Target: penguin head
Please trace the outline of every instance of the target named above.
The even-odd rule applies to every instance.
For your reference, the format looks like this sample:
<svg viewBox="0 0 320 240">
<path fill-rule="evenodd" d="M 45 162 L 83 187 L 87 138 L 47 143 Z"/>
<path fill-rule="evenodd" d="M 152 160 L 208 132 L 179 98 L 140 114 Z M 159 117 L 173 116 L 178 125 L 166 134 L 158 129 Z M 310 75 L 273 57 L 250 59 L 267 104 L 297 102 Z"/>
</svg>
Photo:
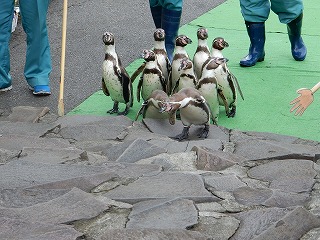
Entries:
<svg viewBox="0 0 320 240">
<path fill-rule="evenodd" d="M 105 45 L 114 45 L 114 36 L 113 34 L 109 32 L 105 32 L 103 35 L 102 39 Z"/>
<path fill-rule="evenodd" d="M 159 28 L 157 28 L 154 33 L 154 40 L 157 41 L 164 41 L 165 39 L 165 31 L 163 29 Z"/>
<path fill-rule="evenodd" d="M 197 31 L 197 38 L 203 40 L 207 39 L 208 37 L 208 30 L 205 28 L 199 28 Z"/>
<path fill-rule="evenodd" d="M 180 35 L 178 36 L 177 36 L 176 40 L 175 44 L 176 42 L 176 46 L 186 47 L 185 46 L 192 43 L 192 41 L 188 36 L 184 35 Z"/>
<path fill-rule="evenodd" d="M 183 58 L 180 63 L 180 65 L 178 69 L 178 71 L 189 69 L 193 68 L 193 62 L 188 58 Z"/>
<path fill-rule="evenodd" d="M 156 54 L 151 50 L 144 49 L 142 54 L 142 58 L 146 61 L 148 62 L 149 61 L 155 61 L 156 59 Z"/>
<path fill-rule="evenodd" d="M 212 48 L 220 50 L 222 50 L 226 47 L 229 47 L 228 41 L 227 43 L 224 39 L 225 38 L 219 37 L 218 37 L 214 39 L 212 43 Z"/>
</svg>

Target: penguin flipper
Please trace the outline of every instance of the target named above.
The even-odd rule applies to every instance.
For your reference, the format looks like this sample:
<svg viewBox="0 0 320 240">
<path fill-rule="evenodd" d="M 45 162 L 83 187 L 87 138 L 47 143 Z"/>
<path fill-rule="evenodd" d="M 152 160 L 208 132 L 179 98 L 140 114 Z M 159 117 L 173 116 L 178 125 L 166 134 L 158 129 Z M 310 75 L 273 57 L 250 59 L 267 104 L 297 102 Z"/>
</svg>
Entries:
<svg viewBox="0 0 320 240">
<path fill-rule="evenodd" d="M 124 72 L 122 72 L 121 77 L 121 81 L 123 93 L 123 96 L 126 104 L 127 103 L 130 101 L 130 97 L 131 91 L 130 89 L 131 81 L 128 75 Z"/>
<path fill-rule="evenodd" d="M 143 81 L 143 76 L 141 76 L 137 87 L 137 101 L 140 102 L 140 94 Z"/>
<path fill-rule="evenodd" d="M 244 100 L 243 94 L 237 79 L 231 72 L 229 72 L 231 76 L 232 80 L 235 84 L 240 95 L 243 100 Z"/>
<path fill-rule="evenodd" d="M 139 66 L 138 69 L 136 69 L 134 73 L 131 75 L 131 79 L 132 83 L 133 83 L 137 76 L 144 70 L 146 63 L 145 61 L 144 63 L 141 63 L 143 64 Z"/>
<path fill-rule="evenodd" d="M 138 121 L 137 120 L 139 116 L 140 115 L 142 114 L 144 118 L 145 114 L 145 112 L 147 107 L 149 104 L 149 100 L 146 101 L 144 101 L 141 107 L 138 112 L 137 111 L 136 117 L 134 121 Z"/>
<path fill-rule="evenodd" d="M 223 101 L 226 113 L 227 117 L 229 114 L 229 107 L 226 99 L 224 95 L 221 90 L 218 90 L 218 93 L 221 98 Z"/>
<path fill-rule="evenodd" d="M 102 78 L 102 89 L 103 93 L 107 96 L 110 96 L 109 92 L 107 88 L 103 77 Z"/>
<path fill-rule="evenodd" d="M 181 78 L 179 78 L 176 83 L 171 92 L 171 94 L 175 93 L 175 92 L 179 85 L 180 79 Z"/>
</svg>

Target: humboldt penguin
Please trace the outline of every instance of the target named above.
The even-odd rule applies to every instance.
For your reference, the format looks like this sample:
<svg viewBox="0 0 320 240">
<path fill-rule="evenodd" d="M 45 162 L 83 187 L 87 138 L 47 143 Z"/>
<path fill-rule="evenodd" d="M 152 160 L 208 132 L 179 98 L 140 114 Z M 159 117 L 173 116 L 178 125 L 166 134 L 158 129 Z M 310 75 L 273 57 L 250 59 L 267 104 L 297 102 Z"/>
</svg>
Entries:
<svg viewBox="0 0 320 240">
<path fill-rule="evenodd" d="M 165 44 L 165 32 L 163 29 L 159 28 L 155 30 L 154 35 L 154 46 L 153 50 L 156 55 L 156 57 L 158 64 L 159 64 L 166 82 L 167 85 L 168 78 L 171 68 L 171 64 L 166 51 Z"/>
<path fill-rule="evenodd" d="M 199 80 L 201 76 L 201 74 L 202 68 L 204 63 L 210 56 L 210 52 L 207 41 L 208 35 L 208 30 L 205 28 L 199 28 L 197 31 L 197 33 L 198 45 L 195 53 L 193 57 L 194 70 L 196 75 Z"/>
<path fill-rule="evenodd" d="M 151 50 L 146 50 L 146 48 L 143 52 L 142 56 L 146 63 L 139 81 L 137 89 L 137 101 L 140 102 L 140 93 L 144 101 L 146 101 L 151 95 L 154 90 L 161 90 L 166 91 L 166 86 L 164 77 L 156 59 L 156 57 L 155 53 Z"/>
<path fill-rule="evenodd" d="M 159 28 L 155 30 L 153 35 L 154 39 L 154 44 L 153 51 L 156 55 L 156 58 L 165 79 L 167 85 L 168 78 L 171 68 L 171 64 L 167 55 L 167 54 L 165 46 L 165 32 L 163 29 Z M 132 75 L 131 77 L 132 81 L 133 82 L 138 75 L 142 72 L 146 64 L 144 61 Z"/>
<path fill-rule="evenodd" d="M 227 66 L 227 62 L 221 64 L 216 68 L 213 71 L 218 83 L 218 96 L 219 104 L 225 107 L 227 117 L 234 117 L 236 113 L 237 97 L 237 91 L 235 90 L 238 90 L 240 95 L 243 100 L 244 98 L 237 79 L 230 71 Z M 218 58 L 214 58 L 212 59 L 216 59 Z"/>
<path fill-rule="evenodd" d="M 168 93 L 169 95 L 176 84 L 176 83 L 180 75 L 179 69 L 181 62 L 181 60 L 185 58 L 189 58 L 189 56 L 185 48 L 187 45 L 192 43 L 191 39 L 185 35 L 180 35 L 176 37 L 175 46 L 173 58 L 171 65 L 171 72 L 169 77 L 168 88 Z"/>
<path fill-rule="evenodd" d="M 205 66 L 202 70 L 202 76 L 199 80 L 197 85 L 196 88 L 206 100 L 210 108 L 211 113 L 211 117 L 213 124 L 217 125 L 218 123 L 219 111 L 218 88 L 218 84 L 217 79 L 215 76 L 214 70 L 221 64 L 225 62 L 225 58 L 211 58 L 210 60 Z"/>
<path fill-rule="evenodd" d="M 115 42 L 114 35 L 109 32 L 105 32 L 102 39 L 105 46 L 105 58 L 102 65 L 103 72 L 102 81 L 102 90 L 106 96 L 110 96 L 114 103 L 113 108 L 106 112 L 111 114 L 116 113 L 120 115 L 126 115 L 131 107 L 133 106 L 133 92 L 132 83 L 130 78 L 126 70 L 122 65 L 120 59 L 115 50 Z M 119 112 L 119 103 L 125 103 L 126 105 L 124 112 Z"/>
<path fill-rule="evenodd" d="M 180 71 L 180 75 L 171 93 L 172 94 L 181 90 L 182 88 L 191 87 L 195 88 L 197 84 L 197 78 L 195 75 L 194 71 L 193 62 L 188 58 L 184 58 L 183 60 L 182 58 L 180 65 L 178 69 Z"/>
<path fill-rule="evenodd" d="M 136 121 L 141 113 L 143 118 L 164 119 L 168 119 L 170 114 L 163 112 L 164 106 L 165 108 L 164 103 L 169 101 L 169 98 L 166 92 L 161 90 L 154 90 L 150 96 L 146 101 L 144 101 L 141 107 L 136 116 L 135 121 Z"/>
<path fill-rule="evenodd" d="M 188 138 L 189 134 L 189 130 L 191 125 L 203 125 L 204 127 L 198 135 L 199 138 L 207 138 L 209 133 L 210 111 L 209 107 L 206 102 L 205 98 L 201 95 L 199 91 L 194 88 L 183 88 L 178 92 L 169 97 L 169 102 L 166 102 L 162 110 L 169 113 L 169 121 L 171 125 L 175 124 L 175 115 L 177 110 L 180 109 L 180 115 L 182 123 L 184 127 L 182 133 L 172 138 L 181 141 Z"/>
<path fill-rule="evenodd" d="M 218 37 L 214 39 L 212 43 L 212 47 L 210 56 L 212 57 L 223 58 L 224 58 L 223 53 L 222 55 L 222 50 L 227 47 L 229 47 L 228 41 L 227 43 L 224 38 L 220 37 Z"/>
</svg>

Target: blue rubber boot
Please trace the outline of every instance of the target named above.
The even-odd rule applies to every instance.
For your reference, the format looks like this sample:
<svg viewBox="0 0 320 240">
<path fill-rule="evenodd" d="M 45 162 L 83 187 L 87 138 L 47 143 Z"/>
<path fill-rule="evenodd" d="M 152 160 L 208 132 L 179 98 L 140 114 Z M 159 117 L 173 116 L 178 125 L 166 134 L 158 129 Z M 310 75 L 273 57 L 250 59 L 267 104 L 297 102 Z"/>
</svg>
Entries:
<svg viewBox="0 0 320 240">
<path fill-rule="evenodd" d="M 293 58 L 297 61 L 302 61 L 306 58 L 307 51 L 306 47 L 302 39 L 301 34 L 302 21 L 303 17 L 303 13 L 301 13 L 296 19 L 287 24 L 287 27 L 289 39 L 291 43 L 291 50 Z"/>
<path fill-rule="evenodd" d="M 245 67 L 249 67 L 254 66 L 257 62 L 261 62 L 264 61 L 265 51 L 264 53 L 265 37 L 265 26 L 264 22 L 259 23 L 247 22 L 246 23 L 247 32 L 248 34 L 250 39 L 250 43 L 249 52 L 247 56 L 240 60 L 240 66 Z"/>
<path fill-rule="evenodd" d="M 162 23 L 161 25 L 164 30 L 166 35 L 165 38 L 165 45 L 168 57 L 170 61 L 171 62 L 172 62 L 173 54 L 175 46 L 175 40 L 178 35 L 178 31 L 180 26 L 180 22 L 182 11 L 176 11 L 163 8 L 162 11 Z"/>
<path fill-rule="evenodd" d="M 160 6 L 156 6 L 154 7 L 150 7 L 151 12 L 156 28 L 161 28 L 162 12 L 162 7 Z"/>
</svg>

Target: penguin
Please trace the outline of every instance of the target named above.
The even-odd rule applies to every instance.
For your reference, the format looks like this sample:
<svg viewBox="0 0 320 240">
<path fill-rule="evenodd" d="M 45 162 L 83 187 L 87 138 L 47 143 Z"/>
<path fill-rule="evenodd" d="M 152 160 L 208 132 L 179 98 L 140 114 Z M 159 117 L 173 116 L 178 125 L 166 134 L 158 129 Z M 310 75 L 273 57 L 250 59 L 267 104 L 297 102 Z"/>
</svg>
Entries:
<svg viewBox="0 0 320 240">
<path fill-rule="evenodd" d="M 218 88 L 218 82 L 216 77 L 215 76 L 214 70 L 221 64 L 227 61 L 223 58 L 219 59 L 215 58 L 211 58 L 211 59 L 205 66 L 202 70 L 202 76 L 199 80 L 197 85 L 196 88 L 206 100 L 210 108 L 211 116 L 211 117 L 213 124 L 218 125 L 219 109 Z"/>
<path fill-rule="evenodd" d="M 141 113 L 143 118 L 164 119 L 168 119 L 170 114 L 163 112 L 164 107 L 165 107 L 164 103 L 169 101 L 169 98 L 166 92 L 162 90 L 154 90 L 150 96 L 146 101 L 144 101 L 141 107 L 136 116 L 135 120 L 136 122 L 138 118 Z"/>
<path fill-rule="evenodd" d="M 169 97 L 169 102 L 164 103 L 164 108 L 161 110 L 169 113 L 169 121 L 171 125 L 175 124 L 175 119 L 176 111 L 180 108 L 180 115 L 182 123 L 184 127 L 182 133 L 172 138 L 181 141 L 188 138 L 189 134 L 189 130 L 191 125 L 203 125 L 204 127 L 201 131 L 198 136 L 200 138 L 207 138 L 209 131 L 209 125 L 211 113 L 210 114 L 210 109 L 204 97 L 200 93 L 199 91 L 194 88 L 183 88 L 178 92 L 174 94 Z"/>
<path fill-rule="evenodd" d="M 221 63 L 218 67 L 213 70 L 215 76 L 217 80 L 218 86 L 217 85 L 218 91 L 218 97 L 219 103 L 220 105 L 225 107 L 226 115 L 229 117 L 234 117 L 236 113 L 237 97 L 237 90 L 238 90 L 241 97 L 244 101 L 244 98 L 237 79 L 230 71 L 227 66 L 227 62 Z M 212 58 L 216 60 L 220 58 Z"/>
<path fill-rule="evenodd" d="M 197 84 L 197 78 L 195 75 L 194 71 L 193 62 L 188 58 L 184 58 L 183 60 L 182 58 L 180 65 L 178 69 L 180 71 L 180 75 L 171 93 L 172 94 L 182 89 L 182 88 L 191 87 L 195 88 Z"/>
<path fill-rule="evenodd" d="M 188 36 L 184 35 L 180 35 L 176 37 L 175 46 L 173 58 L 171 65 L 171 70 L 168 83 L 168 93 L 169 95 L 172 91 L 180 75 L 179 69 L 181 62 L 181 60 L 185 58 L 189 58 L 189 56 L 185 48 L 187 45 L 192 43 L 192 41 Z"/>
<path fill-rule="evenodd" d="M 156 55 L 156 58 L 165 79 L 167 85 L 168 78 L 171 68 L 171 64 L 167 55 L 167 54 L 165 46 L 165 32 L 162 28 L 157 28 L 154 32 L 153 36 L 154 38 L 154 46 L 152 50 L 153 50 Z M 143 70 L 147 62 L 143 62 L 141 66 L 139 66 L 137 70 L 131 75 L 132 83 L 136 78 Z"/>
<path fill-rule="evenodd" d="M 153 50 L 156 55 L 156 57 L 158 64 L 159 64 L 166 82 L 167 85 L 168 78 L 171 68 L 171 64 L 166 51 L 165 44 L 165 32 L 163 29 L 159 28 L 155 30 L 154 35 L 154 46 Z"/>
<path fill-rule="evenodd" d="M 127 115 L 129 110 L 133 105 L 133 92 L 132 83 L 130 78 L 126 70 L 122 65 L 121 61 L 115 50 L 115 42 L 114 35 L 109 32 L 104 32 L 102 39 L 105 46 L 105 58 L 102 65 L 103 72 L 102 81 L 102 90 L 106 96 L 110 96 L 114 103 L 113 108 L 107 111 L 108 114 L 118 113 L 118 115 Z M 124 112 L 119 112 L 119 103 L 125 103 L 126 105 Z"/>
<path fill-rule="evenodd" d="M 210 56 L 210 52 L 207 41 L 208 35 L 208 30 L 205 28 L 199 28 L 197 31 L 197 33 L 198 45 L 195 53 L 193 57 L 194 70 L 196 75 L 199 80 L 201 76 L 201 74 L 202 68 L 204 63 Z"/>
<path fill-rule="evenodd" d="M 156 56 L 154 52 L 152 50 L 148 50 L 144 49 L 143 52 L 142 56 L 146 63 L 139 81 L 137 89 L 137 101 L 140 102 L 140 93 L 144 101 L 146 101 L 150 96 L 154 90 L 161 90 L 166 91 L 166 86 L 164 77 L 160 68 L 156 60 Z"/>
<path fill-rule="evenodd" d="M 210 56 L 213 57 L 220 58 L 224 58 L 223 53 L 222 55 L 222 50 L 227 47 L 229 47 L 229 43 L 225 41 L 225 39 L 221 37 L 218 37 L 214 39 L 212 43 L 212 47 Z"/>
</svg>

